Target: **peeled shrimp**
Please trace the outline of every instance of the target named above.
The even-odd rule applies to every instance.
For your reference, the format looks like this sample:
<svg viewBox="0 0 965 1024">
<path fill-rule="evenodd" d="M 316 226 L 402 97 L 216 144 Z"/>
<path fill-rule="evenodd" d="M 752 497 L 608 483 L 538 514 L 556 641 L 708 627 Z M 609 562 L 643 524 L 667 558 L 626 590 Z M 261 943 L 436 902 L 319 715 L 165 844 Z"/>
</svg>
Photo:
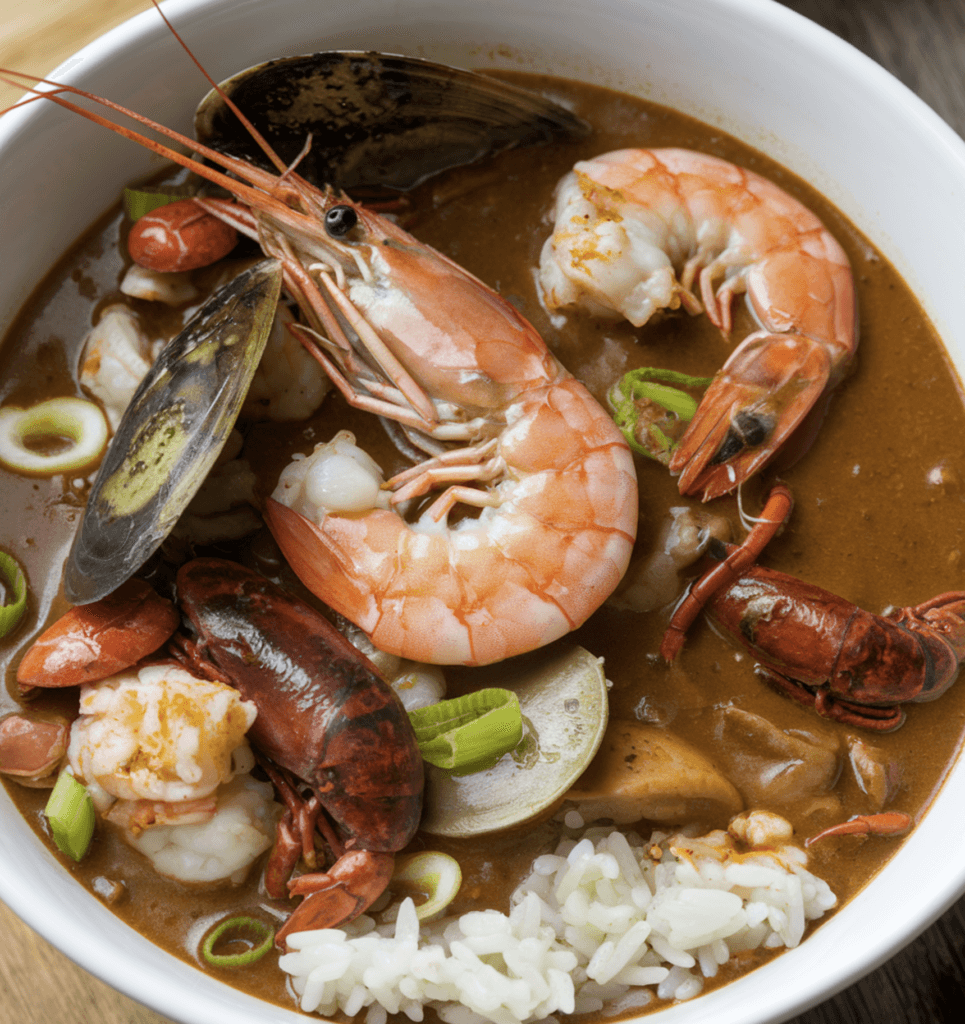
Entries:
<svg viewBox="0 0 965 1024">
<path fill-rule="evenodd" d="M 541 253 L 540 282 L 548 309 L 580 308 L 594 315 L 621 316 L 640 327 L 658 310 L 683 308 L 693 315 L 703 310 L 726 335 L 731 330 L 731 301 L 743 291 L 762 329 L 747 336 L 730 355 L 706 394 L 669 464 L 683 494 L 703 492 L 704 501 L 728 492 L 765 465 L 813 411 L 813 417 L 799 436 L 807 444 L 825 409 L 819 399 L 840 381 L 856 349 L 855 294 L 850 266 L 844 251 L 813 213 L 768 180 L 716 157 L 680 149 L 625 150 L 579 162 L 557 187 L 555 230 Z"/>
<path fill-rule="evenodd" d="M 242 701 L 234 687 L 201 679 L 172 664 L 155 664 L 127 670 L 100 682 L 81 687 L 80 716 L 72 726 L 67 756 L 72 772 L 86 783 L 98 810 L 106 811 L 115 799 L 180 805 L 210 797 L 221 783 L 229 781 L 236 771 L 232 755 L 245 744 L 244 736 L 257 715 L 254 703 Z M 189 808 L 191 814 L 199 811 L 197 805 Z"/>
<path fill-rule="evenodd" d="M 308 418 L 316 412 L 331 387 L 330 379 L 288 328 L 294 319 L 284 303 L 280 302 L 265 349 L 248 391 L 242 413 L 243 418 L 279 421 L 300 421 Z"/>
<path fill-rule="evenodd" d="M 148 829 L 125 827 L 122 832 L 125 841 L 149 859 L 157 873 L 187 883 L 211 883 L 227 879 L 240 885 L 256 858 L 272 845 L 276 822 L 283 809 L 273 798 L 272 783 L 258 781 L 249 774 L 244 774 L 219 787 L 208 815 L 196 821 L 158 822 Z"/>
<path fill-rule="evenodd" d="M 79 371 L 80 383 L 102 403 L 112 430 L 116 430 L 126 408 L 157 354 L 156 350 L 144 330 L 136 313 L 128 306 L 117 302 L 106 308 L 85 339 Z"/>
</svg>

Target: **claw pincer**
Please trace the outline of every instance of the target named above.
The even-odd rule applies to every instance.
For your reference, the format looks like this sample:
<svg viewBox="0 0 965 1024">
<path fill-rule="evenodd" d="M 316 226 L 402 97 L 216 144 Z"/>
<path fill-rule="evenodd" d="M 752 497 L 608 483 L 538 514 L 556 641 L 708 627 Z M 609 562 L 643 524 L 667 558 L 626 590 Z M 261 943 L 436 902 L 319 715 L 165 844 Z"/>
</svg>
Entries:
<svg viewBox="0 0 965 1024">
<path fill-rule="evenodd" d="M 855 815 L 847 821 L 830 827 L 805 840 L 805 848 L 825 838 L 839 836 L 858 835 L 862 836 L 871 835 L 890 837 L 905 835 L 913 826 L 913 819 L 906 813 L 893 811 L 868 815 Z"/>
<path fill-rule="evenodd" d="M 412 840 L 421 816 L 423 780 L 422 758 L 409 720 L 398 698 L 373 667 L 321 614 L 241 565 L 215 559 L 198 559 L 182 567 L 176 581 L 181 608 L 197 635 L 196 643 L 185 645 L 195 659 L 213 667 L 259 709 L 249 736 L 255 746 L 285 773 L 308 785 L 334 823 L 334 833 L 320 815 L 319 828 L 327 830 L 338 860 L 326 874 L 302 876 L 290 891 L 308 895 L 275 939 L 281 945 L 286 935 L 310 927 L 331 927 L 362 912 L 383 891 L 391 873 L 392 855 Z M 293 814 L 288 827 L 298 828 Z"/>
</svg>

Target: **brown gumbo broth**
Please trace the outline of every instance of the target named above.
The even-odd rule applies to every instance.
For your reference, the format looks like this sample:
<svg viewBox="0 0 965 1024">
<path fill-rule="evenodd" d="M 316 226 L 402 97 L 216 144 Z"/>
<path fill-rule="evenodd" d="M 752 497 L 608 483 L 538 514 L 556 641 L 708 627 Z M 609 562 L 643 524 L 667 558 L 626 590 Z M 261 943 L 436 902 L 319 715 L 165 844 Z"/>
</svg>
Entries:
<svg viewBox="0 0 965 1024">
<path fill-rule="evenodd" d="M 410 230 L 495 288 L 521 310 L 564 364 L 602 401 L 611 383 L 633 366 L 664 366 L 709 376 L 730 350 L 706 318 L 671 313 L 640 328 L 577 313 L 550 319 L 541 305 L 534 278 L 557 180 L 577 161 L 615 148 L 677 146 L 712 153 L 769 177 L 816 212 L 846 250 L 854 269 L 860 318 L 859 347 L 853 370 L 836 391 L 818 438 L 804 460 L 781 473 L 797 499 L 788 528 L 765 549 L 764 564 L 812 581 L 876 613 L 891 605 L 914 605 L 961 584 L 964 419 L 959 386 L 940 343 L 914 298 L 892 268 L 840 214 L 808 186 L 748 146 L 672 110 L 580 83 L 518 75 L 513 80 L 564 100 L 595 129 L 586 141 L 514 152 L 428 183 L 413 197 Z M 611 720 L 636 720 L 669 729 L 704 752 L 738 788 L 746 806 L 772 808 L 794 824 L 796 842 L 838 821 L 888 808 L 921 817 L 958 749 L 965 715 L 965 691 L 954 686 L 936 702 L 910 705 L 907 722 L 894 733 L 878 735 L 829 721 L 774 692 L 756 677 L 751 660 L 698 621 L 677 664 L 668 668 L 656 657 L 667 613 L 637 613 L 605 607 L 565 642 L 575 641 L 606 660 Z M 105 303 L 119 299 L 117 285 L 126 262 L 124 217 L 116 210 L 100 221 L 54 269 L 16 322 L 0 355 L 0 401 L 26 405 L 52 395 L 79 393 L 75 374 L 81 340 Z M 197 945 L 210 924 L 229 913 L 259 912 L 258 867 L 243 886 L 202 890 L 162 879 L 103 824 L 88 855 L 79 865 L 58 854 L 67 869 L 136 929 L 179 957 L 198 964 Z M 8 678 L 0 714 L 17 708 L 15 669 L 30 638 L 67 608 L 58 588 L 61 568 L 90 480 L 28 478 L 2 472 L 0 546 L 21 560 L 30 582 L 28 623 L 0 647 Z M 376 421 L 351 411 L 333 392 L 309 423 L 245 425 L 245 449 L 265 497 L 289 458 L 349 428 L 388 473 L 403 464 Z M 460 859 L 464 880 L 455 911 L 484 906 L 507 910 L 507 897 L 534 857 L 554 844 L 548 824 L 475 843 L 417 836 L 413 848 L 443 849 Z M 851 837 L 824 841 L 811 848 L 809 869 L 826 879 L 844 904 L 896 849 L 897 840 Z M 645 552 L 673 506 L 688 505 L 663 467 L 638 458 L 640 513 L 637 551 Z M 205 969 L 258 996 L 291 1005 L 284 978 L 271 954 L 245 970 Z M 11 795 L 38 833 L 48 835 L 42 812 L 48 791 L 7 784 Z M 158 336 L 171 334 L 177 315 L 157 304 L 124 298 Z M 493 670 L 446 670 L 451 692 L 491 678 Z M 775 474 L 769 471 L 744 489 L 745 505 L 755 511 Z M 730 961 L 713 985 L 772 954 L 763 950 Z M 272 544 L 261 537 L 243 542 L 249 563 L 272 557 Z M 735 304 L 735 339 L 754 327 L 741 302 Z M 42 697 L 34 706 L 77 705 L 74 693 Z M 714 509 L 738 525 L 736 499 L 714 501 Z M 704 828 L 726 828 L 727 820 L 705 820 Z M 202 286 L 213 274 L 203 270 L 194 276 Z"/>
</svg>

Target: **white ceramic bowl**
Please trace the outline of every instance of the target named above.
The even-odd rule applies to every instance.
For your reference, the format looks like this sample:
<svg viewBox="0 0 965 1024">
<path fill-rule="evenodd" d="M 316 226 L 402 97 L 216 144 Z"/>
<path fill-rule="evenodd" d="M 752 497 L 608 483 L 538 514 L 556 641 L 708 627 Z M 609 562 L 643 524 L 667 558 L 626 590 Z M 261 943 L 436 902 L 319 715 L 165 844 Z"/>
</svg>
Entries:
<svg viewBox="0 0 965 1024">
<path fill-rule="evenodd" d="M 164 8 L 215 78 L 276 55 L 332 48 L 375 49 L 421 55 L 468 66 L 493 65 L 556 73 L 622 89 L 683 110 L 737 135 L 805 177 L 841 208 L 892 260 L 921 298 L 961 372 L 965 365 L 965 304 L 961 303 L 962 227 L 965 223 L 965 146 L 944 123 L 893 78 L 847 44 L 769 0 L 172 0 Z M 957 766 L 924 821 L 878 878 L 800 947 L 731 985 L 661 1013 L 660 1024 L 752 1024 L 783 1019 L 833 993 L 880 963 L 919 932 L 965 890 L 965 859 L 940 854 L 959 849 L 961 810 L 965 805 L 965 763 Z M 0 803 L 0 897 L 21 917 L 83 967 L 117 988 L 183 1024 L 292 1024 L 304 1017 L 244 996 L 158 950 L 127 927 L 71 879 L 30 831 L 4 794 Z M 156 158 L 49 105 L 37 104 L 0 120 L 0 329 L 4 329 L 55 258 L 117 197 L 120 185 L 156 167 Z M 119 101 L 184 131 L 204 86 L 153 10 L 105 35 L 63 65 L 56 77 Z M 911 876 L 936 851 L 926 873 Z"/>
</svg>

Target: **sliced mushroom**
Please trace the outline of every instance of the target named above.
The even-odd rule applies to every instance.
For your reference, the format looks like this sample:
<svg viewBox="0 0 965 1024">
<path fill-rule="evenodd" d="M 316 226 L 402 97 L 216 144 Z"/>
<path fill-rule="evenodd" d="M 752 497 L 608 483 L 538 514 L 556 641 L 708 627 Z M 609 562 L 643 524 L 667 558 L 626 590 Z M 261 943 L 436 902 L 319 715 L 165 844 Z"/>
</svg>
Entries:
<svg viewBox="0 0 965 1024">
<path fill-rule="evenodd" d="M 859 787 L 869 800 L 868 811 L 873 813 L 881 811 L 897 790 L 900 783 L 900 768 L 898 763 L 889 757 L 885 751 L 857 737 L 850 737 L 848 742 L 849 762 Z"/>
<path fill-rule="evenodd" d="M 667 730 L 633 721 L 615 721 L 608 729 L 600 750 L 592 764 L 567 795 L 567 800 L 573 802 L 585 820 L 610 819 L 619 824 L 645 820 L 661 823 L 702 822 L 729 817 L 742 811 L 744 804 L 738 791 L 716 766 L 695 748 Z"/>
<path fill-rule="evenodd" d="M 422 830 L 433 834 L 459 838 L 506 830 L 553 811 L 599 749 L 607 724 L 607 688 L 601 660 L 578 646 L 554 655 L 535 669 L 527 668 L 503 677 L 499 684 L 517 693 L 524 720 L 523 739 L 515 751 L 505 755 L 491 769 L 459 777 L 427 764 L 425 807 Z"/>
<path fill-rule="evenodd" d="M 715 732 L 719 739 L 716 756 L 720 764 L 749 806 L 767 806 L 780 812 L 795 809 L 808 813 L 820 806 L 829 806 L 830 794 L 840 774 L 842 763 L 840 742 L 834 731 L 817 721 L 807 729 L 784 730 L 761 716 L 732 705 L 714 711 Z"/>
</svg>

